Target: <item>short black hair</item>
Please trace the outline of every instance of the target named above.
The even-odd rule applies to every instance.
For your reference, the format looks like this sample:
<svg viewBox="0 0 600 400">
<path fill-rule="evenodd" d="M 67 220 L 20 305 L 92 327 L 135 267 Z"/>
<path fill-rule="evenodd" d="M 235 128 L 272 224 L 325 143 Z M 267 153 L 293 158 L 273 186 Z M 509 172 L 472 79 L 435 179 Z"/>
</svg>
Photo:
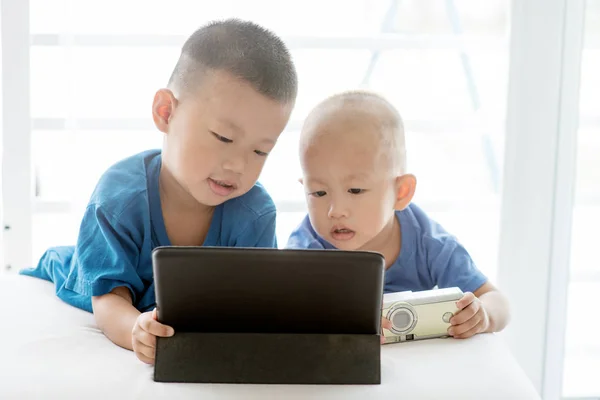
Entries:
<svg viewBox="0 0 600 400">
<path fill-rule="evenodd" d="M 201 75 L 208 70 L 221 70 L 247 82 L 260 93 L 282 103 L 295 103 L 298 85 L 296 70 L 289 51 L 284 43 L 277 35 L 254 23 L 237 19 L 228 19 L 210 23 L 196 30 L 187 40 L 183 46 L 180 56 L 169 81 L 169 86 L 183 92 L 194 90 L 198 86 Z"/>
</svg>

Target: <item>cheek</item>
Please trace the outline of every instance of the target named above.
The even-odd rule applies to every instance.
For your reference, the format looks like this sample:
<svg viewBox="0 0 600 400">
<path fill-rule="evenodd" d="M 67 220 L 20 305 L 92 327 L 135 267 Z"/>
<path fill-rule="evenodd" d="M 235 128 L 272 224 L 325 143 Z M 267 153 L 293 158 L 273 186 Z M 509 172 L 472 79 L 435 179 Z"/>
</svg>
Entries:
<svg viewBox="0 0 600 400">
<path fill-rule="evenodd" d="M 265 157 L 259 157 L 254 154 L 249 156 L 249 160 L 247 161 L 243 172 L 240 178 L 241 180 L 241 185 L 240 189 L 245 192 L 251 189 L 256 183 L 259 179 L 261 173 L 266 161 Z"/>
<path fill-rule="evenodd" d="M 329 220 L 328 215 L 328 204 L 326 201 L 322 201 L 322 199 L 317 199 L 311 196 L 307 196 L 307 206 L 312 225 L 316 229 L 327 224 Z"/>
<path fill-rule="evenodd" d="M 218 149 L 214 148 L 209 141 L 203 140 L 185 138 L 188 140 L 182 140 L 176 148 L 178 153 L 172 155 L 177 161 L 179 172 L 184 176 L 186 180 L 191 182 L 205 179 L 210 173 L 214 171 L 219 163 L 218 154 L 220 154 Z"/>
<path fill-rule="evenodd" d="M 324 214 L 313 208 L 309 208 L 308 211 L 310 222 L 313 228 L 320 236 L 325 237 L 327 236 L 329 229 L 329 221 L 326 215 L 322 215 Z"/>
<path fill-rule="evenodd" d="M 367 228 L 366 231 L 372 231 L 372 233 L 378 233 L 386 224 L 393 213 L 392 205 L 388 204 L 389 202 L 385 200 L 379 195 L 373 195 L 368 197 L 366 197 L 355 206 L 354 209 L 355 216 L 359 218 L 361 225 Z"/>
<path fill-rule="evenodd" d="M 327 214 L 328 202 L 323 199 L 317 198 L 313 196 L 307 195 L 306 194 L 306 198 L 308 209 L 310 210 L 316 214 Z"/>
<path fill-rule="evenodd" d="M 254 154 L 251 154 L 248 158 L 243 174 L 245 180 L 252 180 L 256 181 L 260 175 L 265 165 L 267 159 L 265 157 L 261 157 Z"/>
</svg>

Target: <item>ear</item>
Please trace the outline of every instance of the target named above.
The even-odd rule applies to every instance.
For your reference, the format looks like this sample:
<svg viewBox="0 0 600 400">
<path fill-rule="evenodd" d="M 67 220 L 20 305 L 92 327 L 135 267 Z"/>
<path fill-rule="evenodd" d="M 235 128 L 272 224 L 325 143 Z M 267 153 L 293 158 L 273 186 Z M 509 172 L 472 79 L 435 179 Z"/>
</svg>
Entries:
<svg viewBox="0 0 600 400">
<path fill-rule="evenodd" d="M 154 98 L 152 108 L 153 120 L 158 130 L 164 133 L 168 133 L 168 126 L 174 111 L 177 105 L 177 100 L 173 94 L 169 89 L 161 89 L 156 92 Z"/>
<path fill-rule="evenodd" d="M 411 174 L 406 174 L 396 178 L 395 187 L 396 198 L 395 199 L 394 209 L 400 211 L 404 209 L 409 205 L 413 198 L 415 193 L 416 187 L 416 177 Z"/>
</svg>

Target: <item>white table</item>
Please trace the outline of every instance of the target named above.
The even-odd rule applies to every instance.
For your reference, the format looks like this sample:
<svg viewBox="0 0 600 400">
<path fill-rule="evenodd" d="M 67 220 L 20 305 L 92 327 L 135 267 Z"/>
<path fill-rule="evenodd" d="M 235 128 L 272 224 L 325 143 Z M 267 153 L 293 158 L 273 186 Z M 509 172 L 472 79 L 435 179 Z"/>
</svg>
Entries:
<svg viewBox="0 0 600 400">
<path fill-rule="evenodd" d="M 443 339 L 384 346 L 382 350 L 382 384 L 371 386 L 316 386 L 175 384 L 155 383 L 152 379 L 152 368 L 138 361 L 133 354 L 114 345 L 97 329 L 92 315 L 67 305 L 55 296 L 52 284 L 34 278 L 12 275 L 0 275 L 0 399 L 76 399 L 89 398 L 106 399 L 242 399 L 392 399 L 540 399 L 533 387 L 500 338 L 495 335 L 482 335 L 466 340 Z"/>
</svg>

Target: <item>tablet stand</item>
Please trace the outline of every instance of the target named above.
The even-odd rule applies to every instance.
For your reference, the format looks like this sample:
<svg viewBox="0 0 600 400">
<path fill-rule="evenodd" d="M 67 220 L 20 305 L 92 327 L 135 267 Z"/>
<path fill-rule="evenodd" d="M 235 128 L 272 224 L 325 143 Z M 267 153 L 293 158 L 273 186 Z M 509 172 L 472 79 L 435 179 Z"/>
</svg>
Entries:
<svg viewBox="0 0 600 400">
<path fill-rule="evenodd" d="M 223 333 L 178 332 L 171 338 L 157 338 L 154 380 L 160 382 L 270 384 L 380 384 L 380 335 L 348 334 Z"/>
</svg>

